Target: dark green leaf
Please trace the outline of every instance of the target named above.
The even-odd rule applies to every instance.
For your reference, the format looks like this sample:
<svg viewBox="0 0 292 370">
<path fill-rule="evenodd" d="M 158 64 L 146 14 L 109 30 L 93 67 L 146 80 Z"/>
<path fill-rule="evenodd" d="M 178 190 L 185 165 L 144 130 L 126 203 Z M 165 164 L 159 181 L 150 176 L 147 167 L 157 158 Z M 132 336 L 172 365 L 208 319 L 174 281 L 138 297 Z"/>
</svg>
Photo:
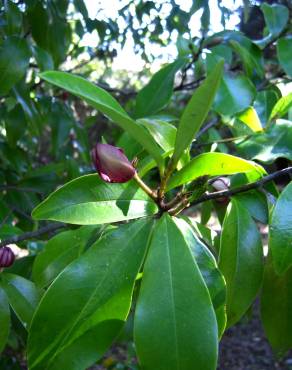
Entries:
<svg viewBox="0 0 292 370">
<path fill-rule="evenodd" d="M 274 271 L 271 259 L 270 258 L 265 268 L 263 286 L 261 297 L 261 317 L 266 335 L 274 350 L 278 356 L 283 356 L 292 346 L 292 317 L 291 313 L 292 309 L 292 268 L 288 269 L 283 275 L 279 276 Z"/>
<path fill-rule="evenodd" d="M 176 138 L 175 147 L 172 159 L 175 164 L 177 163 L 184 151 L 191 143 L 207 116 L 212 104 L 222 76 L 224 62 L 220 61 L 211 73 L 203 83 L 195 92 L 185 109 L 179 123 Z"/>
<path fill-rule="evenodd" d="M 252 172 L 259 177 L 261 177 L 261 173 L 256 164 L 238 157 L 233 156 L 228 154 L 220 153 L 205 153 L 196 157 L 190 161 L 187 165 L 177 172 L 171 177 L 167 188 L 168 190 L 196 179 L 199 177 L 207 175 L 212 176 L 224 175 L 228 175 L 238 173 Z"/>
<path fill-rule="evenodd" d="M 67 90 L 73 94 L 85 100 L 86 102 L 102 112 L 132 136 L 151 154 L 158 164 L 162 163 L 160 152 L 154 140 L 148 132 L 134 121 L 129 116 L 126 112 L 112 96 L 106 91 L 86 80 L 78 76 L 64 72 L 48 71 L 50 72 L 45 72 L 40 75 L 43 79 L 49 82 Z"/>
<path fill-rule="evenodd" d="M 1 326 L 0 335 L 0 354 L 4 348 L 6 344 L 10 329 L 10 312 L 8 300 L 7 296 L 0 283 L 0 328 Z"/>
<path fill-rule="evenodd" d="M 271 250 L 275 270 L 278 274 L 282 274 L 286 272 L 288 268 L 292 265 L 292 230 L 291 226 L 292 222 L 292 181 L 283 191 L 280 196 L 274 208 L 272 213 L 270 225 L 269 240 L 269 247 Z"/>
<path fill-rule="evenodd" d="M 43 287 L 47 286 L 66 266 L 81 255 L 92 233 L 97 228 L 94 226 L 85 226 L 75 230 L 62 232 L 49 240 L 44 249 L 40 254 L 38 254 L 34 261 L 32 275 L 34 280 L 38 286 Z"/>
<path fill-rule="evenodd" d="M 280 38 L 277 42 L 277 53 L 280 63 L 287 75 L 291 75 L 289 76 L 292 77 L 292 62 L 291 58 L 292 42 L 292 36 L 288 36 L 284 38 Z"/>
<path fill-rule="evenodd" d="M 6 28 L 6 33 L 9 35 L 16 35 L 20 33 L 21 32 L 22 22 L 22 13 L 14 2 L 10 0 L 6 0 L 8 1 L 5 1 L 5 11 L 7 23 Z"/>
<path fill-rule="evenodd" d="M 2 285 L 8 297 L 9 302 L 14 311 L 26 329 L 29 327 L 33 315 L 40 298 L 40 293 L 32 282 L 19 276 L 13 274 L 7 273 L 2 273 Z"/>
<path fill-rule="evenodd" d="M 262 282 L 263 268 L 263 252 L 260 235 L 254 222 L 246 209 L 238 202 L 233 198 L 228 209 L 224 220 L 221 237 L 219 261 L 219 267 L 225 278 L 227 286 L 227 311 L 228 327 L 232 325 L 238 321 L 248 309 L 254 300 Z"/>
<path fill-rule="evenodd" d="M 32 211 L 32 216 L 36 219 L 45 219 L 83 225 L 109 223 L 137 218 L 153 214 L 158 210 L 153 201 L 140 189 L 136 185 L 133 181 L 123 184 L 111 184 L 102 181 L 97 174 L 93 174 L 80 177 L 66 184 L 57 190 Z"/>
<path fill-rule="evenodd" d="M 30 52 L 27 42 L 23 39 L 15 36 L 10 37 L 6 38 L 0 47 L 0 95 L 4 95 L 8 93 L 11 88 L 19 81 L 21 80 L 24 75 L 29 64 Z"/>
<path fill-rule="evenodd" d="M 54 63 L 52 58 L 50 54 L 45 50 L 37 46 L 36 45 L 33 49 L 34 56 L 38 65 L 40 70 L 42 71 L 46 70 L 50 70 L 54 69 Z"/>
<path fill-rule="evenodd" d="M 289 13 L 288 8 L 284 6 L 279 4 L 274 4 L 270 5 L 264 2 L 261 6 L 261 10 L 263 11 L 265 19 L 265 21 L 270 33 L 273 37 L 277 36 L 283 30 L 286 25 L 289 18 Z"/>
<path fill-rule="evenodd" d="M 84 254 L 68 266 L 58 277 L 46 292 L 36 312 L 30 329 L 28 345 L 28 354 L 29 368 L 36 370 L 55 370 L 63 368 L 75 370 L 85 369 L 101 356 L 119 332 L 121 325 L 115 325 L 114 321 L 124 322 L 130 309 L 133 286 L 143 260 L 151 233 L 152 221 L 148 222 L 143 220 L 119 226 L 117 230 L 107 234 L 96 243 Z M 71 355 L 76 350 L 80 355 L 76 357 Z"/>
<path fill-rule="evenodd" d="M 219 339 L 222 335 L 226 325 L 226 309 L 225 305 L 226 299 L 226 284 L 223 275 L 219 270 L 215 258 L 209 250 L 197 236 L 193 228 L 188 225 L 184 220 L 177 218 L 174 220 L 184 236 L 184 237 L 187 242 L 209 291 L 210 295 L 216 315 L 218 328 L 218 333 Z"/>
<path fill-rule="evenodd" d="M 199 370 L 212 370 L 216 368 L 218 332 L 216 318 L 208 291 L 196 262 L 183 235 L 172 219 L 165 213 L 155 227 L 143 274 L 141 288 L 136 309 L 134 325 L 134 337 L 138 355 L 142 368 L 146 370 L 187 370 L 195 368 Z"/>
<path fill-rule="evenodd" d="M 150 116 L 156 113 L 167 105 L 172 95 L 175 74 L 184 66 L 186 62 L 186 58 L 180 58 L 163 68 L 155 74 L 153 76 L 150 81 L 138 94 L 136 100 L 136 105 L 134 114 L 136 118 L 140 118 Z"/>
<path fill-rule="evenodd" d="M 260 120 L 264 127 L 267 125 L 273 107 L 276 103 L 278 99 L 277 100 L 277 95 L 275 91 L 271 90 L 264 90 L 257 93 L 255 102 L 254 103 L 254 107 L 257 112 L 258 115 Z"/>
</svg>

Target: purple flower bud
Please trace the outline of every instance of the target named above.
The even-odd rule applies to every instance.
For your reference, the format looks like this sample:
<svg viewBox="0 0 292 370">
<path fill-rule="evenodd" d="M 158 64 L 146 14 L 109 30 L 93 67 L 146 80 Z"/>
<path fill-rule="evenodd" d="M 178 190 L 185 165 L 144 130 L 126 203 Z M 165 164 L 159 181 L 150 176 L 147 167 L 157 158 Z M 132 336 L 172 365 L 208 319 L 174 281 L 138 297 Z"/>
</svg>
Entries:
<svg viewBox="0 0 292 370">
<path fill-rule="evenodd" d="M 12 250 L 8 247 L 3 246 L 5 247 L 0 248 L 0 268 L 5 267 L 9 267 L 14 263 L 15 257 L 15 256 Z"/>
<path fill-rule="evenodd" d="M 135 168 L 125 155 L 122 149 L 108 144 L 104 144 L 98 143 L 92 151 L 92 156 L 95 167 L 102 180 L 112 183 L 123 183 L 128 181 L 133 178 L 136 172 Z"/>
<path fill-rule="evenodd" d="M 226 177 L 222 177 L 218 178 L 214 181 L 211 184 L 213 188 L 217 191 L 228 190 L 230 185 L 230 179 Z"/>
</svg>

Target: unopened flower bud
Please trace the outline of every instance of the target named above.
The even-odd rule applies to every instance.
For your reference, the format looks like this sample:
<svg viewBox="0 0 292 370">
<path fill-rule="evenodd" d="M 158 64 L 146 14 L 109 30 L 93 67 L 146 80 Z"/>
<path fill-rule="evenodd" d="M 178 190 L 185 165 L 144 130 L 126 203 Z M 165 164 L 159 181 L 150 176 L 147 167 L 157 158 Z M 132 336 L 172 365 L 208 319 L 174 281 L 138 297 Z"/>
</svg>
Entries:
<svg viewBox="0 0 292 370">
<path fill-rule="evenodd" d="M 228 190 L 230 186 L 230 179 L 226 177 L 221 177 L 219 178 L 218 178 L 210 184 L 216 191 L 219 191 Z M 228 203 L 229 199 L 228 197 L 222 197 L 215 200 L 218 201 L 216 202 L 225 204 Z"/>
<path fill-rule="evenodd" d="M 6 267 L 10 267 L 14 262 L 15 258 L 15 256 L 12 250 L 8 247 L 5 246 L 0 248 L 0 268 Z"/>
<path fill-rule="evenodd" d="M 108 144 L 104 144 L 98 143 L 92 151 L 92 156 L 95 167 L 102 180 L 112 183 L 123 183 L 128 181 L 133 178 L 136 172 L 135 168 L 125 155 L 122 149 Z"/>
</svg>

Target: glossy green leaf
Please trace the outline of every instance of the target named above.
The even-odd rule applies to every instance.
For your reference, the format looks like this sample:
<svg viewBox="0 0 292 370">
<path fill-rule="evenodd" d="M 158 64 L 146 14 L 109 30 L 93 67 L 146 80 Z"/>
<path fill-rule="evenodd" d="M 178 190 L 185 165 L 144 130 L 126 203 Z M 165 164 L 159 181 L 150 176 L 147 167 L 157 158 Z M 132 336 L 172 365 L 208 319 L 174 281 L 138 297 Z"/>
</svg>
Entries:
<svg viewBox="0 0 292 370">
<path fill-rule="evenodd" d="M 246 209 L 238 202 L 233 198 L 227 212 L 224 221 L 221 235 L 219 261 L 219 267 L 225 278 L 227 286 L 227 303 L 226 307 L 227 311 L 228 327 L 236 323 L 244 314 L 248 309 L 254 300 L 262 282 L 263 268 L 263 252 L 260 235 L 254 222 Z"/>
<path fill-rule="evenodd" d="M 114 322 L 124 322 L 130 309 L 133 286 L 137 275 L 141 267 L 151 233 L 152 221 L 139 220 L 135 222 L 122 225 L 116 230 L 105 235 L 84 254 L 68 266 L 57 278 L 46 292 L 34 316 L 29 333 L 28 348 L 28 361 L 30 370 L 58 370 L 62 368 L 66 369 L 79 370 L 87 368 L 102 355 L 119 332 L 121 325 Z M 76 351 L 80 356 L 71 356 Z"/>
<path fill-rule="evenodd" d="M 194 229 L 184 220 L 180 218 L 175 218 L 174 220 L 184 236 L 184 237 L 187 242 L 209 291 L 209 292 L 216 315 L 218 328 L 218 336 L 221 337 L 225 328 L 227 319 L 226 314 L 225 301 L 226 303 L 226 284 L 223 276 L 219 269 L 216 261 L 214 257 L 207 247 L 198 237 Z"/>
<path fill-rule="evenodd" d="M 255 132 L 262 131 L 263 129 L 260 121 L 256 111 L 253 107 L 248 107 L 247 109 L 238 115 L 238 119 L 247 125 L 251 130 Z"/>
<path fill-rule="evenodd" d="M 196 157 L 190 161 L 187 165 L 177 172 L 171 177 L 167 187 L 168 191 L 169 190 L 178 186 L 194 180 L 201 176 L 210 175 L 208 176 L 228 175 L 238 173 L 253 172 L 261 178 L 261 174 L 258 169 L 256 164 L 252 162 L 244 160 L 244 159 L 227 154 L 214 152 L 215 153 L 204 153 Z"/>
<path fill-rule="evenodd" d="M 191 143 L 207 116 L 212 104 L 218 87 L 222 76 L 224 62 L 220 61 L 203 83 L 194 93 L 187 105 L 180 120 L 177 132 L 174 152 L 172 159 L 175 164 L 177 163 L 184 151 Z"/>
<path fill-rule="evenodd" d="M 288 185 L 287 185 L 281 194 L 273 210 L 271 217 L 269 236 L 269 247 L 271 250 L 275 271 L 279 274 L 283 274 L 292 264 L 292 226 L 291 228 L 292 220 L 292 182 Z"/>
<path fill-rule="evenodd" d="M 40 292 L 36 288 L 33 282 L 23 278 L 23 277 L 8 273 L 2 273 L 2 285 L 8 297 L 9 303 L 16 314 L 26 329 L 29 327 L 33 315 L 40 298 Z"/>
<path fill-rule="evenodd" d="M 291 58 L 292 42 L 292 36 L 288 36 L 284 38 L 280 38 L 277 42 L 277 53 L 279 61 L 286 74 L 291 76 L 292 78 L 292 62 Z"/>
<path fill-rule="evenodd" d="M 64 185 L 53 193 L 32 211 L 32 216 L 37 220 L 45 219 L 83 225 L 110 223 L 137 218 L 153 214 L 158 210 L 154 203 L 142 190 L 138 188 L 134 181 L 122 184 L 111 184 L 102 181 L 97 174 L 92 174 L 80 177 Z"/>
<path fill-rule="evenodd" d="M 270 258 L 265 268 L 262 292 L 261 297 L 261 317 L 263 324 L 265 333 L 276 354 L 279 356 L 283 356 L 292 346 L 292 314 L 291 316 L 292 308 L 292 268 L 290 268 L 281 276 L 277 275 L 273 268 L 271 259 Z"/>
<path fill-rule="evenodd" d="M 27 42 L 25 39 L 15 36 L 11 36 L 6 38 L 3 42 L 0 47 L 0 95 L 4 95 L 8 93 L 11 88 L 23 77 L 29 64 L 30 52 Z"/>
<path fill-rule="evenodd" d="M 280 98 L 274 106 L 271 113 L 269 120 L 273 120 L 273 119 L 282 117 L 283 116 L 287 113 L 289 109 L 292 105 L 292 92 L 287 95 Z"/>
<path fill-rule="evenodd" d="M 147 128 L 157 143 L 164 151 L 168 151 L 173 149 L 174 147 L 175 140 L 177 131 L 176 127 L 171 124 L 168 122 L 160 120 L 150 118 L 148 119 L 140 119 L 138 122 Z"/>
<path fill-rule="evenodd" d="M 267 224 L 268 222 L 269 211 L 266 196 L 262 193 L 256 190 L 252 190 L 250 191 L 239 194 L 236 195 L 235 198 L 243 207 L 247 209 L 252 217 L 256 220 L 264 224 Z"/>
<path fill-rule="evenodd" d="M 93 232 L 98 227 L 94 226 L 84 226 L 76 230 L 62 232 L 50 239 L 41 253 L 37 255 L 34 261 L 32 275 L 35 282 L 38 286 L 43 287 L 47 286 L 67 265 L 80 256 Z"/>
<path fill-rule="evenodd" d="M 156 113 L 167 105 L 172 95 L 175 74 L 185 65 L 187 58 L 180 58 L 163 68 L 153 75 L 150 81 L 138 94 L 136 100 L 136 105 L 134 114 L 136 118 L 146 117 L 152 115 Z"/>
<path fill-rule="evenodd" d="M 215 98 L 214 108 L 217 112 L 226 115 L 233 115 L 245 109 L 252 104 L 256 92 L 254 86 L 248 78 L 242 75 L 233 76 L 225 74 L 221 82 L 219 89 Z"/>
<path fill-rule="evenodd" d="M 183 234 L 168 214 L 164 214 L 157 223 L 153 232 L 153 236 L 145 264 L 140 292 L 137 303 L 134 322 L 134 338 L 138 356 L 142 368 L 146 370 L 187 370 L 195 368 L 199 370 L 215 370 L 217 355 L 217 342 L 218 332 L 216 318 L 208 290 Z"/>
<path fill-rule="evenodd" d="M 1 353 L 5 346 L 7 341 L 10 329 L 10 312 L 8 300 L 7 296 L 0 283 L 0 328 L 1 326 L 0 335 L 0 353 Z"/>
<path fill-rule="evenodd" d="M 133 137 L 151 154 L 158 164 L 162 163 L 160 152 L 154 140 L 145 128 L 135 122 L 112 96 L 108 92 L 79 76 L 63 72 L 51 71 L 41 73 L 40 77 L 49 82 L 61 88 L 63 88 L 75 95 L 81 98 L 100 111 L 126 131 Z"/>
<path fill-rule="evenodd" d="M 238 144 L 239 153 L 249 158 L 265 163 L 270 163 L 274 162 L 278 158 L 286 158 L 292 160 L 292 123 L 289 121 L 281 120 L 277 120 L 277 123 L 268 128 L 265 132 L 260 134 L 254 135 Z"/>
</svg>

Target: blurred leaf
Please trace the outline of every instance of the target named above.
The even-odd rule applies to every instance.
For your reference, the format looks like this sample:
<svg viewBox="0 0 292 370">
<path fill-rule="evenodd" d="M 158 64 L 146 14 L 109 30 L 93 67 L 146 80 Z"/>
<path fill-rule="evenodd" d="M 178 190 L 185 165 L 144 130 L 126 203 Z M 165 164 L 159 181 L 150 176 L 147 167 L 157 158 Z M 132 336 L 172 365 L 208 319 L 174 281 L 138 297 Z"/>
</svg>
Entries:
<svg viewBox="0 0 292 370">
<path fill-rule="evenodd" d="M 238 119 L 247 125 L 251 130 L 255 132 L 262 131 L 263 129 L 260 121 L 256 111 L 253 107 L 248 107 L 247 109 L 238 115 Z"/>
<path fill-rule="evenodd" d="M 0 335 L 0 354 L 5 347 L 8 337 L 10 329 L 10 312 L 8 300 L 7 296 L 4 290 L 3 289 L 1 281 L 0 282 L 0 328 L 1 326 Z"/>
<path fill-rule="evenodd" d="M 28 329 L 33 315 L 40 298 L 40 295 L 33 282 L 16 275 L 8 273 L 2 273 L 2 285 L 8 297 L 9 302 L 14 311 L 22 323 L 25 328 Z"/>
<path fill-rule="evenodd" d="M 127 318 L 131 304 L 132 292 L 136 277 L 141 267 L 151 234 L 152 222 L 143 220 L 122 225 L 116 230 L 107 234 L 96 243 L 84 254 L 68 266 L 57 278 L 45 294 L 35 314 L 30 330 L 28 344 L 28 360 L 30 369 L 43 370 L 44 366 L 49 370 L 67 369 L 74 370 L 85 369 L 102 356 L 119 332 L 123 323 Z"/>
<path fill-rule="evenodd" d="M 260 235 L 254 222 L 246 209 L 239 204 L 235 199 L 232 199 L 225 217 L 222 230 L 220 247 L 219 262 L 219 267 L 225 278 L 227 286 L 227 311 L 228 327 L 234 324 L 240 319 L 250 306 L 255 298 L 262 282 L 263 268 L 263 252 Z"/>
<path fill-rule="evenodd" d="M 179 171 L 173 174 L 168 184 L 167 189 L 169 190 L 178 186 L 189 182 L 194 180 L 199 177 L 208 175 L 209 176 L 228 175 L 237 173 L 252 172 L 259 177 L 261 177 L 261 173 L 258 169 L 257 165 L 254 163 L 232 155 L 221 153 L 204 153 L 194 158 L 184 167 Z"/>
<path fill-rule="evenodd" d="M 242 75 L 233 76 L 225 74 L 223 78 L 220 85 L 219 89 L 216 95 L 214 105 L 214 109 L 219 113 L 226 115 L 233 115 L 245 109 L 250 106 L 255 96 L 255 88 L 249 79 Z"/>
<path fill-rule="evenodd" d="M 153 118 L 149 118 L 147 119 L 141 119 L 137 121 L 139 123 L 145 126 L 149 131 L 155 140 L 164 151 L 168 151 L 174 148 L 174 145 L 177 131 L 176 127 L 169 123 L 161 120 L 151 119 Z"/>
<path fill-rule="evenodd" d="M 185 149 L 189 146 L 205 120 L 213 102 L 214 98 L 222 76 L 224 62 L 220 61 L 199 88 L 197 88 L 185 109 L 180 120 L 177 132 L 174 152 L 171 160 L 176 164 L 180 158 Z"/>
<path fill-rule="evenodd" d="M 88 13 L 87 8 L 84 1 L 82 0 L 74 0 L 74 5 L 77 11 L 79 11 L 85 19 L 88 18 Z"/>
<path fill-rule="evenodd" d="M 7 139 L 8 142 L 11 147 L 15 147 L 19 139 L 21 139 L 26 129 L 26 121 L 24 113 L 20 105 L 18 103 L 7 115 L 5 121 L 5 127 L 6 131 Z"/>
<path fill-rule="evenodd" d="M 54 69 L 54 62 L 51 56 L 47 51 L 43 49 L 38 46 L 34 46 L 33 49 L 34 56 L 38 65 L 40 70 L 42 71 L 46 70 L 50 70 Z"/>
<path fill-rule="evenodd" d="M 155 226 L 150 247 L 145 264 L 141 286 L 135 313 L 134 326 L 134 337 L 138 355 L 142 368 L 146 370 L 150 369 L 171 370 L 179 369 L 183 370 L 192 369 L 195 365 L 197 370 L 214 370 L 216 366 L 218 332 L 216 318 L 208 291 L 201 274 L 183 234 L 169 215 L 165 213 Z"/>
<path fill-rule="evenodd" d="M 288 36 L 284 38 L 280 38 L 277 42 L 277 53 L 279 61 L 286 74 L 291 76 L 292 78 L 292 62 L 291 58 L 292 42 L 292 36 Z"/>
<path fill-rule="evenodd" d="M 19 81 L 21 80 L 24 75 L 29 64 L 30 52 L 27 41 L 21 38 L 15 36 L 11 36 L 6 38 L 3 42 L 0 47 L 0 95 L 4 95 L 8 93 L 11 88 Z"/>
<path fill-rule="evenodd" d="M 292 220 L 292 182 L 286 186 L 280 195 L 274 208 L 271 217 L 269 236 L 269 247 L 271 251 L 273 259 L 273 265 L 276 272 L 278 275 L 285 273 L 292 264 L 292 250 L 291 246 L 292 236 L 292 230 L 291 226 Z"/>
<path fill-rule="evenodd" d="M 154 157 L 158 164 L 162 164 L 160 152 L 154 140 L 148 132 L 134 121 L 129 116 L 114 98 L 107 92 L 99 87 L 80 77 L 69 73 L 49 71 L 50 72 L 45 72 L 40 75 L 43 79 L 49 82 L 67 90 L 73 94 L 85 100 L 86 102 L 102 112 L 132 136 Z"/>
<path fill-rule="evenodd" d="M 6 1 L 5 2 L 5 12 L 7 24 L 5 28 L 7 36 L 8 35 L 16 35 L 21 33 L 22 21 L 22 12 L 20 11 L 18 6 L 13 1 L 9 0 L 8 0 Z"/>
<path fill-rule="evenodd" d="M 134 113 L 135 118 L 139 118 L 146 117 L 152 115 L 156 113 L 167 105 L 172 95 L 174 81 L 175 75 L 186 63 L 186 58 L 180 58 L 163 68 L 153 75 L 150 81 L 138 94 L 136 100 L 136 105 Z"/>
<path fill-rule="evenodd" d="M 138 188 L 134 180 L 123 184 L 107 183 L 101 180 L 97 174 L 93 174 L 80 177 L 64 185 L 53 193 L 33 210 L 32 215 L 35 219 L 46 219 L 82 225 L 110 223 L 151 215 L 157 212 L 157 208 L 155 204 L 142 190 Z"/>
<path fill-rule="evenodd" d="M 265 19 L 266 25 L 268 27 L 270 34 L 274 37 L 278 35 L 279 35 L 286 25 L 289 18 L 289 12 L 287 7 L 283 5 L 278 4 L 274 4 L 270 5 L 264 2 L 261 6 L 261 10 L 263 11 Z"/>
</svg>

